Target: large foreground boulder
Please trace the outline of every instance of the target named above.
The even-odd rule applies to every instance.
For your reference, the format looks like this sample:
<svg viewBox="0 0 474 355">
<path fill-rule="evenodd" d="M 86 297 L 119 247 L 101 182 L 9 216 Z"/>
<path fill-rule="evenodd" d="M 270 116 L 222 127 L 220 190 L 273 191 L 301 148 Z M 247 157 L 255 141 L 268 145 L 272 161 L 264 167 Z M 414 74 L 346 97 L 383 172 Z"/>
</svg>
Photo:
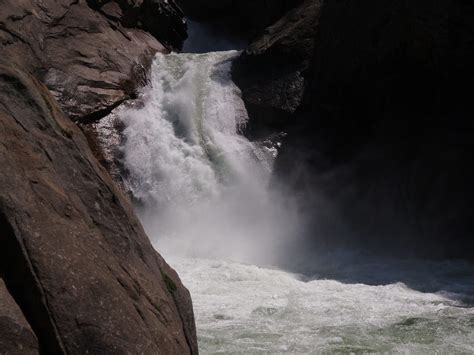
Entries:
<svg viewBox="0 0 474 355">
<path fill-rule="evenodd" d="M 38 340 L 41 353 L 49 354 L 197 354 L 197 346 L 192 306 L 190 296 L 175 273 L 152 247 L 128 202 L 94 158 L 81 131 L 62 112 L 48 89 L 32 75 L 3 61 L 0 66 L 0 215 L 0 271 L 10 293 L 23 312 Z"/>
<path fill-rule="evenodd" d="M 137 1 L 133 2 L 125 1 L 48 0 L 44 1 L 26 0 L 22 1 L 6 0 L 1 3 L 0 20 L 0 56 L 15 63 L 23 69 L 32 73 L 50 89 L 67 115 L 74 120 L 85 122 L 100 118 L 122 102 L 134 96 L 138 86 L 143 85 L 149 64 L 155 53 L 181 48 L 186 35 L 186 27 L 181 13 L 172 0 Z"/>
<path fill-rule="evenodd" d="M 0 277 L 0 353 L 5 354 L 19 354 L 30 355 L 39 354 L 39 349 L 36 337 L 17 304 L 15 302 L 9 293 L 2 279 Z"/>
</svg>

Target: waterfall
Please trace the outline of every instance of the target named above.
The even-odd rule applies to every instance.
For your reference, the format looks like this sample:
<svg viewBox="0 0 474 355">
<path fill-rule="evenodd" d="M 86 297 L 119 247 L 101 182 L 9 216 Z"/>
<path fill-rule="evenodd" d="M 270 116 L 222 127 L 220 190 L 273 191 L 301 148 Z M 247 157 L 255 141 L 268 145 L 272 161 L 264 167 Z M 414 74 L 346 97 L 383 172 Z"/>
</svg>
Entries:
<svg viewBox="0 0 474 355">
<path fill-rule="evenodd" d="M 357 255 L 352 252 L 290 253 L 288 249 L 300 232 L 300 223 L 296 208 L 281 191 L 270 188 L 272 165 L 277 153 L 270 145 L 248 141 L 241 133 L 248 119 L 239 90 L 231 80 L 230 67 L 238 52 L 158 55 L 152 66 L 150 83 L 143 91 L 139 102 L 116 113 L 124 128 L 121 146 L 126 183 L 137 202 L 137 212 L 155 247 L 177 271 L 192 295 L 197 325 L 199 345 L 201 354 L 228 353 L 262 354 L 348 353 L 433 353 L 473 353 L 474 287 L 471 283 L 474 266 L 451 262 L 440 263 L 380 258 L 375 255 Z M 306 275 L 293 274 L 276 268 L 285 258 L 293 264 L 303 263 Z M 102 130 L 105 142 L 114 143 L 117 139 Z M 110 127 L 112 123 L 102 119 L 101 125 Z"/>
<path fill-rule="evenodd" d="M 292 225 L 289 220 L 290 214 L 280 207 L 279 196 L 268 189 L 269 179 L 276 150 L 263 144 L 251 143 L 240 133 L 248 119 L 245 107 L 239 90 L 231 79 L 230 70 L 232 61 L 240 52 L 234 51 L 200 54 L 182 54 L 158 55 L 152 66 L 151 84 L 143 91 L 143 107 L 127 109 L 119 114 L 126 127 L 124 131 L 125 141 L 123 148 L 124 166 L 130 174 L 129 185 L 133 194 L 140 202 L 139 214 L 148 233 L 152 238 L 160 252 L 209 257 L 221 256 L 238 260 L 268 263 L 273 262 L 278 253 L 278 249 Z"/>
</svg>

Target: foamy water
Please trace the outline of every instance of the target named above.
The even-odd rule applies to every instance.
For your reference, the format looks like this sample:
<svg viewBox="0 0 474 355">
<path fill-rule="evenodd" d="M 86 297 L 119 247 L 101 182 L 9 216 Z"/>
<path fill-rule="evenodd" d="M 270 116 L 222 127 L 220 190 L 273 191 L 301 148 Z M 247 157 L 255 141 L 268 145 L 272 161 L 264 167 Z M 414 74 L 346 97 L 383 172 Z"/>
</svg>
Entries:
<svg viewBox="0 0 474 355">
<path fill-rule="evenodd" d="M 239 53 L 231 51 L 215 53 L 158 55 L 153 65 L 151 83 L 143 92 L 143 106 L 118 112 L 125 126 L 124 165 L 130 175 L 126 178 L 133 194 L 140 202 L 136 209 L 155 246 L 176 269 L 192 295 L 196 316 L 200 350 L 202 354 L 296 354 L 319 353 L 474 353 L 473 265 L 460 263 L 431 263 L 420 261 L 384 260 L 356 257 L 343 253 L 288 260 L 287 245 L 298 237 L 299 217 L 291 203 L 279 192 L 267 188 L 276 151 L 263 145 L 253 144 L 239 133 L 248 118 L 238 89 L 230 79 L 230 63 Z M 266 266 L 283 264 L 303 274 L 296 274 Z"/>
<path fill-rule="evenodd" d="M 297 217 L 288 206 L 289 202 L 277 193 L 267 189 L 275 155 L 274 149 L 249 142 L 240 132 L 248 118 L 239 90 L 230 78 L 230 66 L 238 51 L 198 54 L 182 54 L 158 55 L 153 65 L 151 84 L 143 93 L 144 106 L 139 109 L 130 109 L 120 113 L 121 120 L 125 123 L 124 165 L 131 174 L 128 182 L 133 194 L 142 204 L 138 212 L 149 235 L 160 240 L 160 249 L 168 254 L 174 251 L 191 256 L 220 257 L 224 256 L 245 261 L 274 263 L 287 236 L 294 233 Z"/>
<path fill-rule="evenodd" d="M 443 282 L 446 287 L 458 287 L 455 292 L 423 292 L 412 289 L 400 281 L 384 285 L 370 285 L 359 283 L 343 283 L 337 280 L 319 279 L 308 281 L 302 276 L 278 270 L 226 261 L 170 257 L 170 261 L 192 293 L 198 329 L 200 349 L 202 354 L 274 354 L 371 353 L 474 354 L 474 285 L 466 284 L 466 280 L 454 275 L 446 275 L 444 280 L 419 269 L 419 265 L 411 264 L 412 272 L 419 275 L 412 280 L 422 286 L 429 277 L 434 282 Z M 445 272 L 459 270 L 455 265 L 435 264 L 431 266 L 448 267 Z M 462 265 L 463 272 L 474 272 Z M 398 268 L 392 264 L 395 273 Z"/>
</svg>

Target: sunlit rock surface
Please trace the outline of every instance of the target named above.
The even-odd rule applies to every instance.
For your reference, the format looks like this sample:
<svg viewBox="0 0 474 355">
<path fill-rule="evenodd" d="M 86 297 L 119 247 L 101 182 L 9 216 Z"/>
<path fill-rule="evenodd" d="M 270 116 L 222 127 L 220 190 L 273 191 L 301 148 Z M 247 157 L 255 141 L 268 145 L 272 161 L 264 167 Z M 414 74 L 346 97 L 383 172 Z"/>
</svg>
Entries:
<svg viewBox="0 0 474 355">
<path fill-rule="evenodd" d="M 96 161 L 82 132 L 61 110 L 59 105 L 46 87 L 31 74 L 10 63 L 3 63 L 3 56 L 0 68 L 0 163 L 2 170 L 0 177 L 0 268 L 1 274 L 12 296 L 23 312 L 38 340 L 41 352 L 50 354 L 63 353 L 79 354 L 94 353 L 197 354 L 194 320 L 190 296 L 175 273 L 152 247 L 127 200 L 115 186 L 109 175 Z"/>
<path fill-rule="evenodd" d="M 137 87 L 143 86 L 150 61 L 156 52 L 164 52 L 174 48 L 181 48 L 186 33 L 182 15 L 172 1 L 151 1 L 139 2 L 135 7 L 122 5 L 123 11 L 115 2 L 105 1 L 84 1 L 62 0 L 58 1 L 4 0 L 0 13 L 0 22 L 1 56 L 15 63 L 44 82 L 54 95 L 67 115 L 73 120 L 90 121 L 101 117 L 125 100 L 135 96 Z M 99 10 L 99 3 L 104 4 Z"/>
</svg>

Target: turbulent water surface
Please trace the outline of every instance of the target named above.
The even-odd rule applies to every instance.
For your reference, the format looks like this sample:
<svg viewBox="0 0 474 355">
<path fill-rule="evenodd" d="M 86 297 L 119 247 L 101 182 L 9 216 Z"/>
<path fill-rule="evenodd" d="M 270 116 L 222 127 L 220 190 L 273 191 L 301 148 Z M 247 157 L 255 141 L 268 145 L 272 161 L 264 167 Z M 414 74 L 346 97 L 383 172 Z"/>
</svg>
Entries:
<svg viewBox="0 0 474 355">
<path fill-rule="evenodd" d="M 171 259 L 192 294 L 197 318 L 200 345 L 203 353 L 275 354 L 282 353 L 298 354 L 327 352 L 346 353 L 400 352 L 421 353 L 474 353 L 474 309 L 465 302 L 472 301 L 474 287 L 464 285 L 454 293 L 417 291 L 400 282 L 396 282 L 375 286 L 359 283 L 348 283 L 327 279 L 309 279 L 282 271 L 225 261 L 193 259 Z M 472 276 L 473 268 L 469 273 L 464 270 L 464 280 L 455 265 L 434 265 L 434 267 L 449 267 L 444 275 L 437 275 L 452 287 L 457 282 L 467 282 Z M 420 285 L 433 277 L 428 271 L 415 280 Z M 370 265 L 374 268 L 382 267 L 382 263 Z M 412 265 L 415 274 L 420 266 Z"/>
<path fill-rule="evenodd" d="M 143 91 L 143 106 L 120 112 L 120 119 L 125 123 L 124 164 L 129 173 L 128 182 L 134 195 L 139 201 L 137 209 L 147 231 L 158 249 L 177 270 L 193 296 L 201 354 L 258 354 L 339 352 L 344 353 L 388 352 L 447 353 L 474 353 L 473 266 L 460 262 L 428 262 L 403 260 L 384 260 L 352 253 L 321 254 L 300 260 L 285 260 L 285 244 L 298 236 L 298 217 L 290 201 L 268 187 L 275 151 L 271 144 L 253 144 L 238 133 L 246 122 L 247 115 L 238 90 L 231 80 L 229 72 L 232 59 L 239 53 L 231 52 L 159 55 L 153 64 L 151 84 Z M 291 273 L 268 265 L 283 265 L 294 265 L 302 274 Z"/>
</svg>

